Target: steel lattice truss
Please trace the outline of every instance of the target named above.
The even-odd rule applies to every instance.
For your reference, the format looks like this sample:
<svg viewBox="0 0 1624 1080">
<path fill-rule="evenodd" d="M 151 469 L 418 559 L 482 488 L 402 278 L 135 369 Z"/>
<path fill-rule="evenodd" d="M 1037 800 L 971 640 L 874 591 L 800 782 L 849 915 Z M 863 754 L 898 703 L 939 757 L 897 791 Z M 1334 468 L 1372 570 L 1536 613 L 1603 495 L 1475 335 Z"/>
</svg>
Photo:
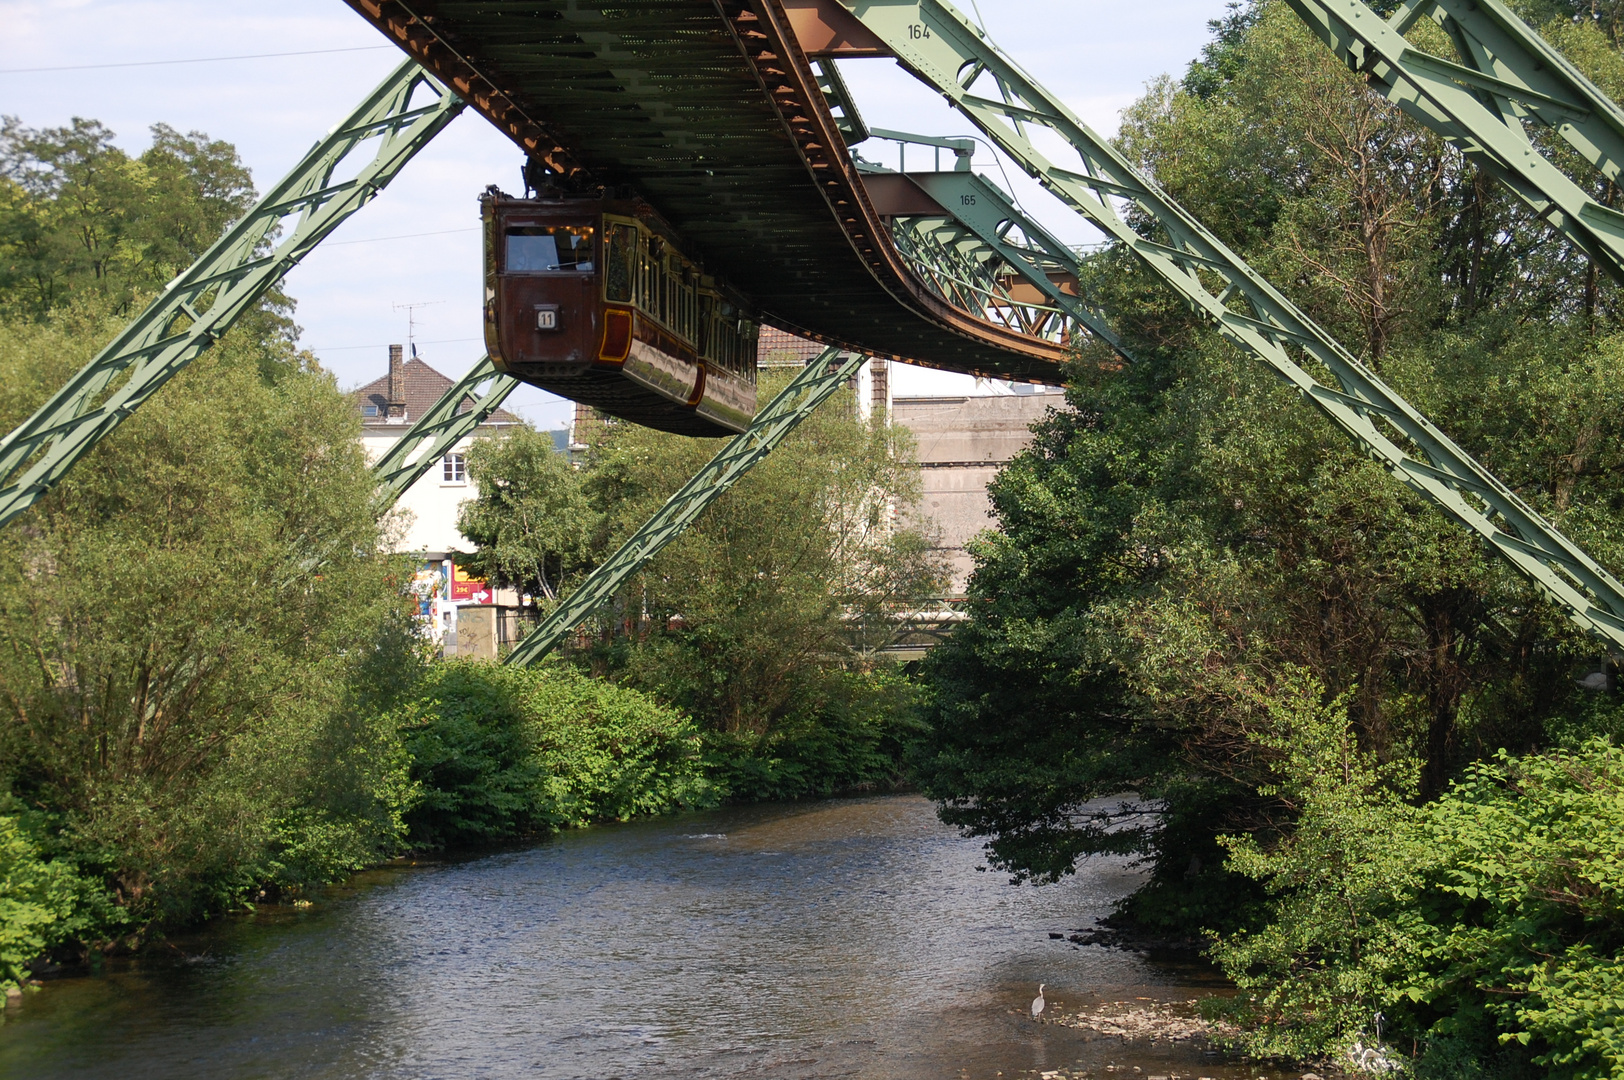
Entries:
<svg viewBox="0 0 1624 1080">
<path fill-rule="evenodd" d="M 327 235 L 386 186 L 415 153 L 459 113 L 463 103 L 410 60 L 400 67 L 313 147 L 303 160 L 183 273 L 55 396 L 0 442 L 0 527 L 14 519 L 47 492 L 77 461 L 196 356 L 213 344 L 231 325 Z M 371 149 L 374 154 L 351 179 L 335 179 L 345 160 Z M 293 222 L 284 239 L 277 236 L 289 219 Z"/>
<path fill-rule="evenodd" d="M 1624 281 L 1624 215 L 1606 206 L 1557 166 L 1528 129 L 1553 132 L 1607 181 L 1617 181 L 1624 166 L 1624 111 L 1497 0 L 1407 0 L 1386 20 L 1360 0 L 1287 0 L 1288 4 L 1351 69 L 1365 73 L 1371 85 L 1500 180 L 1533 211 L 1620 281 Z M 1413 46 L 1405 37 L 1424 18 L 1437 23 L 1458 54 L 1452 61 Z"/>
<path fill-rule="evenodd" d="M 509 664 L 526 665 L 541 659 L 589 615 L 611 599 L 624 582 L 695 521 L 705 509 L 778 445 L 797 425 L 852 378 L 867 358 L 830 348 L 813 360 L 755 417 L 749 429 L 730 440 L 718 454 L 664 504 L 660 510 L 626 540 L 610 559 L 593 571 L 537 628 L 525 636 L 506 659 Z"/>
<path fill-rule="evenodd" d="M 468 373 L 450 387 L 442 396 L 371 468 L 379 483 L 380 514 L 395 502 L 429 469 L 461 440 L 475 431 L 505 400 L 518 385 L 518 379 L 496 371 L 489 355 L 482 357 Z"/>
<path fill-rule="evenodd" d="M 892 241 L 917 275 L 937 294 L 955 306 L 1030 336 L 1062 341 L 1068 337 L 1069 321 L 1060 306 L 1024 302 L 1011 295 L 1011 280 L 1015 272 L 998 253 L 952 217 L 926 217 L 897 217 L 892 219 Z"/>
<path fill-rule="evenodd" d="M 1102 311 L 1085 296 L 1066 289 L 1065 282 L 1077 283 L 1084 274 L 1079 255 L 1026 216 L 994 182 L 965 168 L 906 175 L 944 208 L 944 214 L 925 216 L 899 216 L 892 219 L 892 237 L 898 249 L 923 281 L 950 302 L 1020 332 L 1067 342 L 1080 325 L 1128 360 L 1132 358 Z M 1043 298 L 1037 302 L 1017 294 L 1018 283 L 1035 290 Z"/>
<path fill-rule="evenodd" d="M 839 0 L 912 74 L 934 88 L 1052 194 L 1099 227 L 1112 241 L 1132 252 L 1232 342 L 1263 361 L 1402 481 L 1470 530 L 1561 603 L 1578 625 L 1624 648 L 1624 585 L 1489 473 L 1182 208 L 1142 176 L 1120 154 L 999 51 L 959 12 L 938 0 Z M 1078 157 L 1065 166 L 1050 160 L 1033 141 L 1039 131 L 1058 136 Z M 1127 203 L 1155 227 L 1149 236 L 1129 225 L 1118 208 Z"/>
</svg>

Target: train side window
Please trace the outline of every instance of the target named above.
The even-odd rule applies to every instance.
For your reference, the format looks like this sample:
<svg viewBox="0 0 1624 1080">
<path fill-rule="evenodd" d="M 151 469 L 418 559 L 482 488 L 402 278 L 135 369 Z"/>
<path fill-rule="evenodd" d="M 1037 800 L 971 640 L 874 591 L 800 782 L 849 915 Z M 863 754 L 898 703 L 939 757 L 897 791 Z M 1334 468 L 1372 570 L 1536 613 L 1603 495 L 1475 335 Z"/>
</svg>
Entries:
<svg viewBox="0 0 1624 1080">
<path fill-rule="evenodd" d="M 504 268 L 509 273 L 590 272 L 594 271 L 593 230 L 591 226 L 510 226 L 505 231 L 506 253 Z"/>
<path fill-rule="evenodd" d="M 698 298 L 697 337 L 695 343 L 696 348 L 701 357 L 708 359 L 714 358 L 713 310 L 714 304 L 711 296 L 701 293 Z"/>
<path fill-rule="evenodd" d="M 632 301 L 632 273 L 631 264 L 634 233 L 629 226 L 619 225 L 611 227 L 608 231 L 605 261 L 605 299 L 610 301 L 627 302 Z"/>
<path fill-rule="evenodd" d="M 648 238 L 648 244 L 639 245 L 639 287 L 637 302 L 640 307 L 651 315 L 657 315 L 657 298 L 654 286 L 654 260 L 652 250 L 653 238 Z"/>
</svg>

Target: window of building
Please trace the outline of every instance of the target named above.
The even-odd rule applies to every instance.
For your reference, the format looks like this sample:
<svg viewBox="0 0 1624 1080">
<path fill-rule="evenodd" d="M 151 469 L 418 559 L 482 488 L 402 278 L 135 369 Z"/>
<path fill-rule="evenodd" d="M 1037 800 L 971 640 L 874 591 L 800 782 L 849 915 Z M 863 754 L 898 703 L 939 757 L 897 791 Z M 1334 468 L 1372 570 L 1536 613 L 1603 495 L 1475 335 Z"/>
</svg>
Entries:
<svg viewBox="0 0 1624 1080">
<path fill-rule="evenodd" d="M 447 454 L 443 460 L 443 482 L 460 484 L 466 482 L 466 466 L 464 454 Z"/>
<path fill-rule="evenodd" d="M 365 404 L 363 407 L 363 416 L 368 417 L 376 417 L 379 413 L 378 406 L 374 404 Z"/>
</svg>

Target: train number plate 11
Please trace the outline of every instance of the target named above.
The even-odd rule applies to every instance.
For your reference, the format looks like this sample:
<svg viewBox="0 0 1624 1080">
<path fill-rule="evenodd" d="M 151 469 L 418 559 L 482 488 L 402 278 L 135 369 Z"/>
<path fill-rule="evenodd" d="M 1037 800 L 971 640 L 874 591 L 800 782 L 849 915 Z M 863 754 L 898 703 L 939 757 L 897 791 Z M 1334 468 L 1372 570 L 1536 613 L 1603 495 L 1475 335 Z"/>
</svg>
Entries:
<svg viewBox="0 0 1624 1080">
<path fill-rule="evenodd" d="M 553 305 L 545 306 L 538 305 L 536 309 L 536 325 L 538 330 L 558 330 L 560 327 L 559 308 Z"/>
</svg>

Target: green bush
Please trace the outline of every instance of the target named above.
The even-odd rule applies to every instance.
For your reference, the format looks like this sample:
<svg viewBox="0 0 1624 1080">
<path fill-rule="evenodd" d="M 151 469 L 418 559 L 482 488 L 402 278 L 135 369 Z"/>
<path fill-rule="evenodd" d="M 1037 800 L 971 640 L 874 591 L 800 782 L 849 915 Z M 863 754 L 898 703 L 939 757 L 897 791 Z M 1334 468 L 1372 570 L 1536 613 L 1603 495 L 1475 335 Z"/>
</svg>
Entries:
<svg viewBox="0 0 1624 1080">
<path fill-rule="evenodd" d="M 1229 838 L 1230 868 L 1263 883 L 1271 899 L 1264 926 L 1217 939 L 1211 954 L 1243 991 L 1228 1013 L 1245 1027 L 1237 1043 L 1251 1053 L 1296 1056 L 1372 1049 L 1394 1063 L 1415 1047 L 1419 1074 L 1435 1076 L 1539 1074 L 1564 1080 L 1617 1080 L 1624 1075 L 1624 750 L 1598 738 L 1576 750 L 1480 763 L 1437 802 L 1418 808 L 1405 801 L 1414 781 L 1378 764 L 1355 745 L 1343 698 L 1326 705 L 1311 683 L 1272 691 L 1267 712 L 1272 725 L 1250 734 L 1260 751 L 1271 755 L 1279 782 L 1264 789 L 1296 814 L 1290 831 L 1271 839 Z"/>
<path fill-rule="evenodd" d="M 690 719 L 635 690 L 590 677 L 566 666 L 556 666 L 529 673 L 524 701 L 535 735 L 535 760 L 541 774 L 537 803 L 547 824 L 559 827 L 666 813 L 681 809 L 716 805 L 720 794 L 705 772 L 697 730 Z"/>
<path fill-rule="evenodd" d="M 1394 1004 L 1392 991 L 1425 967 L 1425 955 L 1417 935 L 1418 916 L 1394 907 L 1394 898 L 1416 888 L 1432 858 L 1418 830 L 1419 813 L 1400 798 L 1408 787 L 1392 767 L 1384 768 L 1358 746 L 1344 696 L 1326 703 L 1322 686 L 1300 673 L 1294 681 L 1251 693 L 1264 719 L 1249 738 L 1271 765 L 1275 781 L 1259 790 L 1296 814 L 1290 832 L 1265 843 L 1257 834 L 1223 837 L 1229 869 L 1262 884 L 1270 900 L 1264 925 L 1217 938 L 1210 953 L 1242 991 L 1232 1018 L 1245 1025 L 1240 1044 L 1253 1054 L 1293 1057 L 1349 1048 L 1355 1040 L 1374 1041 L 1377 1012 Z"/>
<path fill-rule="evenodd" d="M 904 751 L 924 729 L 919 714 L 919 687 L 901 675 L 892 671 L 856 672 L 836 670 L 822 678 L 822 696 L 773 724 L 764 734 L 712 732 L 704 736 L 716 783 L 736 801 L 778 800 L 831 795 L 839 792 L 893 787 L 902 782 Z"/>
<path fill-rule="evenodd" d="M 453 661 L 434 666 L 417 697 L 405 706 L 399 720 L 419 797 L 407 814 L 410 841 L 416 846 L 440 846 L 493 841 L 533 831 L 540 823 L 536 813 L 535 792 L 540 776 L 522 702 L 526 673 L 470 661 Z"/>
<path fill-rule="evenodd" d="M 26 965 L 51 949 L 68 942 L 103 933 L 117 924 L 116 915 L 100 883 L 81 876 L 69 861 L 46 858 L 47 844 L 40 834 L 38 814 L 0 814 L 0 990 L 21 986 L 28 976 Z"/>
<path fill-rule="evenodd" d="M 560 827 L 667 812 L 678 808 L 714 805 L 718 794 L 705 776 L 697 735 L 689 719 L 638 692 L 596 680 L 565 666 L 519 669 L 470 661 L 451 661 L 435 666 L 417 695 L 398 715 L 419 795 L 407 818 L 413 843 L 424 847 L 488 842 Z"/>
<path fill-rule="evenodd" d="M 1437 1035 L 1523 1046 L 1550 1077 L 1586 1080 L 1624 1077 L 1624 749 L 1596 739 L 1576 751 L 1514 759 L 1502 752 L 1496 760 L 1472 767 L 1466 779 L 1429 811 L 1425 838 L 1442 854 L 1442 865 L 1419 900 L 1430 930 L 1426 940 L 1434 972 L 1399 989 L 1442 1015 L 1432 1028 Z"/>
</svg>

